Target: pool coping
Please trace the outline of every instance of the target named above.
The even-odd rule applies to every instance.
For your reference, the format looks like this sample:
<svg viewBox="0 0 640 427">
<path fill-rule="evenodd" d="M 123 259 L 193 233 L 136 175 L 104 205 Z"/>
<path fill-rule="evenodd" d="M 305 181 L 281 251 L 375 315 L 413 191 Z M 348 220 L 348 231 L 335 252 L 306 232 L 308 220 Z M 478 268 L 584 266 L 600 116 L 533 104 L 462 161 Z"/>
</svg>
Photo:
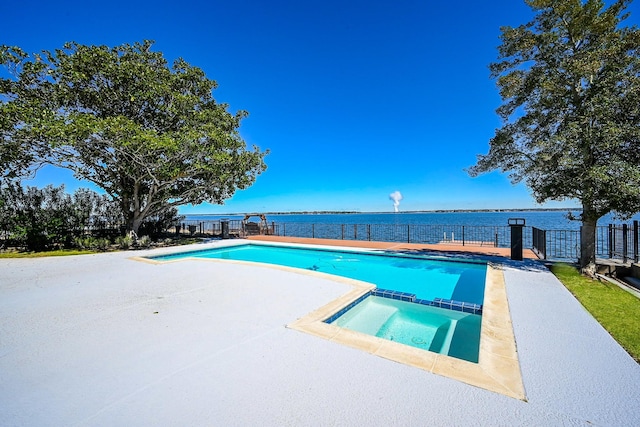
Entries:
<svg viewBox="0 0 640 427">
<path fill-rule="evenodd" d="M 488 264 L 481 328 L 479 362 L 475 363 L 416 348 L 325 323 L 324 320 L 356 299 L 370 291 L 372 287 L 354 283 L 350 292 L 286 326 L 287 327 L 338 343 L 362 350 L 381 357 L 428 371 L 435 374 L 455 379 L 465 383 L 521 400 L 526 400 L 507 299 L 504 275 L 495 265 Z"/>
<path fill-rule="evenodd" d="M 190 260 L 255 265 L 323 278 L 348 285 L 352 288 L 346 293 L 285 326 L 286 327 L 369 353 L 390 360 L 417 368 L 507 396 L 526 401 L 526 396 L 522 378 L 506 291 L 504 275 L 498 264 L 487 262 L 487 268 L 481 330 L 479 361 L 474 363 L 398 343 L 326 323 L 324 320 L 377 287 L 373 284 L 344 277 L 313 271 L 271 264 L 219 259 L 206 259 L 191 257 L 176 260 L 158 261 L 144 257 L 132 257 L 129 259 L 155 264 L 169 263 Z M 249 243 L 270 246 L 283 246 L 283 242 L 253 242 Z M 363 248 L 350 247 L 349 250 L 371 253 L 379 253 L 379 251 Z M 284 243 L 286 246 L 307 248 L 316 246 L 292 243 Z M 344 247 L 322 245 L 323 248 L 344 251 Z M 223 246 L 243 245 L 247 242 L 230 243 Z M 212 249 L 222 246 L 216 245 Z"/>
</svg>

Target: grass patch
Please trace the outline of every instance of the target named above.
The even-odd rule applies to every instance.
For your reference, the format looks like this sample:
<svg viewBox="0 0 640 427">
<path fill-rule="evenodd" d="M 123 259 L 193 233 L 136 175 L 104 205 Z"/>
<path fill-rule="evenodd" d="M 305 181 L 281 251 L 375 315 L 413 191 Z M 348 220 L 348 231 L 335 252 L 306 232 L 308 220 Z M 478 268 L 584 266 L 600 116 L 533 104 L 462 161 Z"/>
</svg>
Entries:
<svg viewBox="0 0 640 427">
<path fill-rule="evenodd" d="M 640 299 L 611 283 L 594 280 L 581 275 L 575 267 L 565 264 L 554 264 L 551 270 L 558 278 L 586 309 L 639 364 L 640 362 Z"/>
<path fill-rule="evenodd" d="M 87 254 L 92 254 L 97 253 L 96 251 L 86 250 L 80 250 L 71 249 L 67 250 L 59 250 L 36 252 L 0 252 L 0 258 L 35 258 L 57 256 L 82 255 Z"/>
<path fill-rule="evenodd" d="M 58 250 L 34 252 L 32 251 L 20 251 L 14 248 L 10 248 L 6 251 L 0 251 L 0 259 L 7 258 L 35 258 L 59 256 L 82 255 L 89 254 L 104 253 L 104 250 L 80 249 L 62 249 Z M 162 246 L 176 246 L 200 243 L 204 240 L 199 237 L 184 237 L 180 236 L 173 238 L 167 238 L 162 241 Z M 111 251 L 121 249 L 116 246 L 118 245 L 111 245 L 106 251 Z M 125 249 L 148 249 L 148 246 L 140 247 L 134 247 Z"/>
</svg>

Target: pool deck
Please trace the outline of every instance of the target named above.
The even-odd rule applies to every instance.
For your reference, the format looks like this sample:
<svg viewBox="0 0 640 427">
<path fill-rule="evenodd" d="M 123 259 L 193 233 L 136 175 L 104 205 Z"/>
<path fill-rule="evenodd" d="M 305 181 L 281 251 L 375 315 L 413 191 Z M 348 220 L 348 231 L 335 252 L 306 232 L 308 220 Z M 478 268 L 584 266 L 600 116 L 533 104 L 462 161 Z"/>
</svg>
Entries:
<svg viewBox="0 0 640 427">
<path fill-rule="evenodd" d="M 218 246 L 228 243 L 219 241 L 187 247 L 35 259 L 0 259 L 0 426 L 62 425 L 297 425 L 571 425 L 640 426 L 640 366 L 620 347 L 540 262 L 530 259 L 518 262 L 492 254 L 467 253 L 478 248 L 454 246 L 452 254 L 490 257 L 503 274 L 526 400 L 516 399 L 285 327 L 350 291 L 348 284 L 319 275 L 298 273 L 291 270 L 213 261 L 185 261 L 157 264 L 134 261 L 131 257 Z M 403 248 L 430 251 L 445 248 L 436 248 Z"/>
<path fill-rule="evenodd" d="M 346 240 L 324 239 L 288 237 L 257 235 L 248 237 L 249 240 L 320 245 L 355 247 L 374 249 L 393 250 L 405 250 L 447 254 L 482 255 L 505 257 L 510 257 L 511 253 L 511 248 L 499 248 L 489 245 L 462 245 L 462 243 L 456 243 L 422 244 L 372 241 Z M 534 252 L 529 249 L 523 249 L 523 259 L 538 259 Z"/>
</svg>

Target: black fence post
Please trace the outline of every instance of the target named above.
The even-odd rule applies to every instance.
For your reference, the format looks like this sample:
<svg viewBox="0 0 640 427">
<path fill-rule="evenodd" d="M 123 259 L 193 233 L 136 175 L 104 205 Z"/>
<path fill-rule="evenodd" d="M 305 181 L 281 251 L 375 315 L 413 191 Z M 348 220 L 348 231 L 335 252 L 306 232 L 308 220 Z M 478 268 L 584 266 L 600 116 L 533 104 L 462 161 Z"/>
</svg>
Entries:
<svg viewBox="0 0 640 427">
<path fill-rule="evenodd" d="M 343 224 L 341 224 L 341 239 L 344 240 L 344 229 L 345 225 Z"/>
<path fill-rule="evenodd" d="M 521 261 L 523 260 L 523 228 L 525 225 L 525 218 L 509 218 L 508 223 L 510 227 L 511 235 L 511 259 Z"/>
<path fill-rule="evenodd" d="M 227 220 L 222 220 L 221 223 L 221 229 L 222 239 L 229 239 L 229 221 Z"/>
<path fill-rule="evenodd" d="M 639 262 L 639 222 L 636 220 L 634 220 L 633 225 L 633 243 L 634 261 L 635 263 Z"/>
<path fill-rule="evenodd" d="M 462 229 L 462 245 L 465 246 L 465 227 L 463 224 Z"/>
<path fill-rule="evenodd" d="M 613 224 L 609 224 L 608 227 L 608 254 L 609 259 L 613 259 L 614 241 L 614 235 Z"/>
<path fill-rule="evenodd" d="M 539 255 L 542 255 L 542 259 L 547 259 L 546 242 L 546 230 L 539 229 L 532 226 L 533 240 L 533 246 L 536 250 Z"/>
<path fill-rule="evenodd" d="M 532 246 L 539 258 L 546 259 L 546 231 L 537 228 L 532 226 Z"/>
<path fill-rule="evenodd" d="M 622 227 L 623 250 L 623 263 L 626 263 L 628 258 L 628 226 L 625 222 Z"/>
<path fill-rule="evenodd" d="M 371 225 L 369 224 L 367 224 L 367 231 L 368 241 L 371 241 Z"/>
</svg>

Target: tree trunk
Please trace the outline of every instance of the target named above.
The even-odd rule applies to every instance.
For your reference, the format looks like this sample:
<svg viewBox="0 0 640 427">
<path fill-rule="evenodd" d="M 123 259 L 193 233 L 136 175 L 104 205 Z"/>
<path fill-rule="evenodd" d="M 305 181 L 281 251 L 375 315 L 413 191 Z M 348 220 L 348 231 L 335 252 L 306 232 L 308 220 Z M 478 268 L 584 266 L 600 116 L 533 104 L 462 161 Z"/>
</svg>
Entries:
<svg viewBox="0 0 640 427">
<path fill-rule="evenodd" d="M 126 225 L 128 233 L 133 232 L 137 236 L 138 230 L 144 219 L 144 218 L 140 213 L 128 211 L 125 210 L 127 221 Z"/>
<path fill-rule="evenodd" d="M 580 239 L 580 266 L 582 273 L 595 278 L 596 268 L 596 227 L 598 217 L 593 210 L 583 204 L 582 223 Z"/>
<path fill-rule="evenodd" d="M 143 221 L 143 218 L 139 216 L 138 217 L 133 219 L 131 227 L 131 231 L 137 236 L 138 232 L 138 230 Z"/>
</svg>

